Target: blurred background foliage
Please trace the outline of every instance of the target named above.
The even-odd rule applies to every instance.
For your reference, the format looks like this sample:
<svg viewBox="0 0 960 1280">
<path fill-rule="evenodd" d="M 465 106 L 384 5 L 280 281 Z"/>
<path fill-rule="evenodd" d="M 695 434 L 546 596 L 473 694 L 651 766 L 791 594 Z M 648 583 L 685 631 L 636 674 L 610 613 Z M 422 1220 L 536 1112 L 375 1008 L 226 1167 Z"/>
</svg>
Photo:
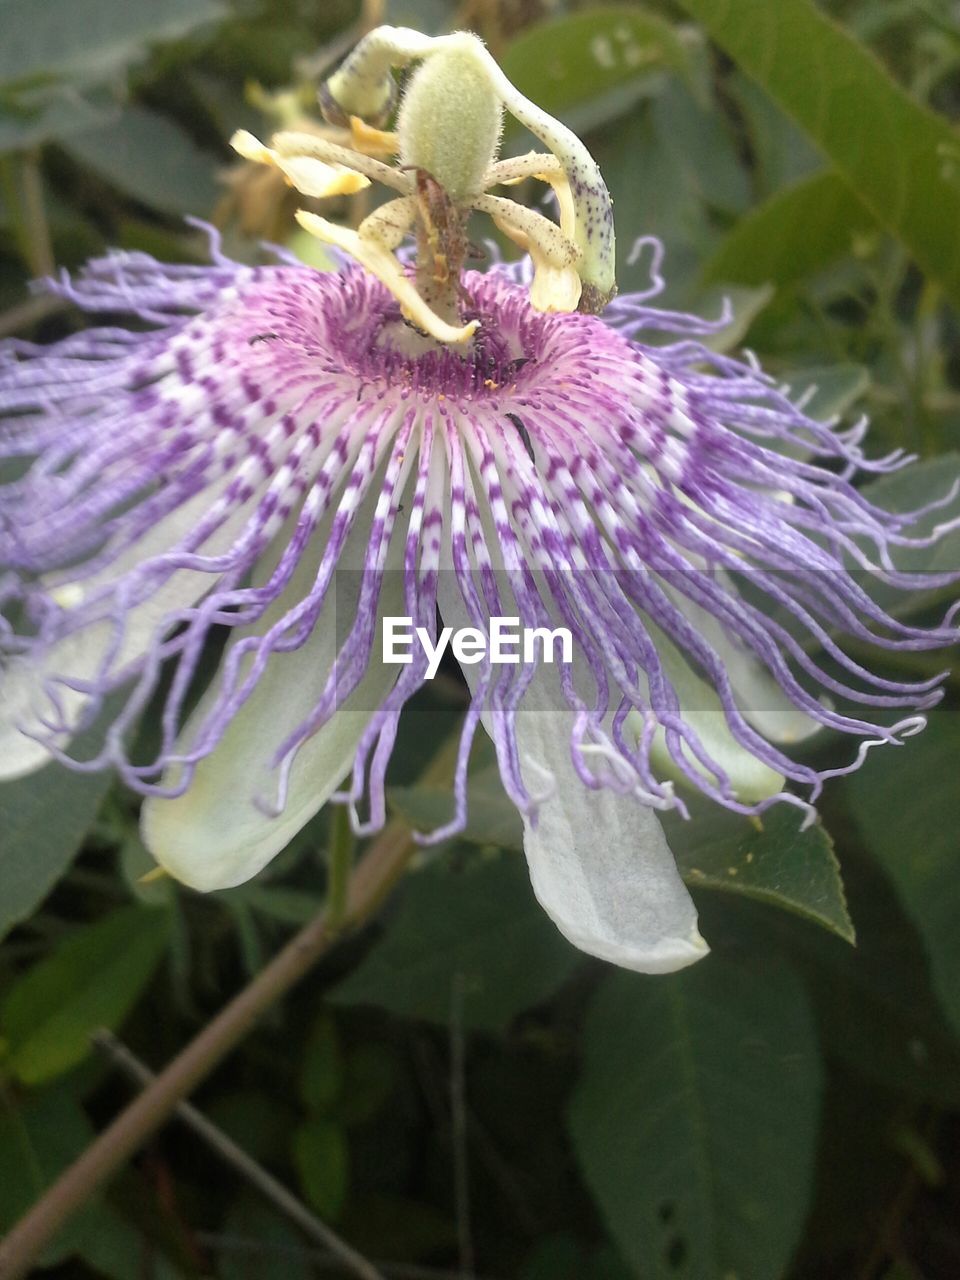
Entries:
<svg viewBox="0 0 960 1280">
<path fill-rule="evenodd" d="M 714 952 L 693 970 L 662 979 L 617 972 L 572 952 L 533 903 L 518 848 L 519 827 L 487 756 L 476 753 L 468 832 L 413 871 L 377 924 L 339 946 L 198 1091 L 197 1106 L 308 1208 L 396 1280 L 475 1276 L 489 1280 L 951 1280 L 960 1274 L 960 947 L 958 679 L 953 671 L 946 704 L 906 750 L 874 753 L 860 773 L 827 789 L 822 826 L 800 836 L 794 813 L 772 814 L 762 828 L 706 810 L 670 835 Z M 68 331 L 79 318 L 26 288 L 30 279 L 117 245 L 174 260 L 202 260 L 206 239 L 183 216 L 216 220 L 231 254 L 253 261 L 264 237 L 309 254 L 293 228 L 291 196 L 273 174 L 236 163 L 224 142 L 234 130 L 314 118 L 315 85 L 369 25 L 384 20 L 434 33 L 469 25 L 482 34 L 517 85 L 587 137 L 616 200 L 622 290 L 646 284 L 650 256 L 630 253 L 636 236 L 657 234 L 667 247 L 665 304 L 714 312 L 730 297 L 736 318 L 717 341 L 749 347 L 821 416 L 870 412 L 875 453 L 902 446 L 923 456 L 919 467 L 873 485 L 878 500 L 903 509 L 948 492 L 960 470 L 960 6 L 953 0 L 657 0 L 616 6 L 555 0 L 388 0 L 359 9 L 353 0 L 0 0 L 0 332 L 47 339 Z M 10 1224 L 131 1094 L 113 1051 L 94 1050 L 91 1034 L 110 1027 L 150 1066 L 163 1065 L 322 902 L 329 819 L 321 814 L 256 882 L 209 898 L 140 879 L 150 863 L 137 838 L 135 804 L 105 779 L 50 769 L 0 790 L 0 1226 Z M 170 1124 L 46 1251 L 45 1275 L 70 1278 L 273 1280 L 352 1275 L 192 1133 Z M 406 720 L 391 793 L 399 817 L 431 822 L 448 812 L 445 790 L 418 782 L 425 755 L 455 725 L 464 697 L 453 679 L 438 679 Z M 932 673 L 944 658 L 891 656 L 892 669 Z M 956 534 L 916 565 L 958 564 Z M 944 600 L 920 596 L 902 606 L 935 617 Z M 334 210 L 353 222 L 365 212 L 362 194 Z M 841 761 L 836 742 L 814 744 L 817 762 Z M 527 148 L 519 131 L 506 136 L 507 151 Z"/>
</svg>

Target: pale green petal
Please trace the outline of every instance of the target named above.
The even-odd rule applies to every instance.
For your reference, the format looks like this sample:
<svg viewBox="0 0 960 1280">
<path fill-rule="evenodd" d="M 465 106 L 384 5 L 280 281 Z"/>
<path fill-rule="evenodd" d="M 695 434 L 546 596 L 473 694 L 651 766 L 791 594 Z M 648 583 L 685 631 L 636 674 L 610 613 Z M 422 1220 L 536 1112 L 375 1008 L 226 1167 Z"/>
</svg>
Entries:
<svg viewBox="0 0 960 1280">
<path fill-rule="evenodd" d="M 331 796 L 351 767 L 360 737 L 371 716 L 397 678 L 399 667 L 382 665 L 379 643 L 375 642 L 369 668 L 360 685 L 324 726 L 303 744 L 292 767 L 285 807 L 276 817 L 269 808 L 276 800 L 278 775 L 272 759 L 280 743 L 302 722 L 322 693 L 347 628 L 337 638 L 336 613 L 351 617 L 359 578 L 338 571 L 339 576 L 307 641 L 295 652 L 274 654 L 250 697 L 233 719 L 213 753 L 200 762 L 187 793 L 176 799 L 148 798 L 142 809 L 143 840 L 159 863 L 178 879 L 201 892 L 230 887 L 252 878 L 276 855 Z M 235 633 L 232 644 L 244 635 L 261 634 L 306 595 L 314 582 L 327 540 L 328 522 L 316 533 L 283 595 L 254 627 Z M 359 568 L 369 539 L 372 509 L 362 508 L 342 554 L 340 569 Z M 387 572 L 380 600 L 381 614 L 402 614 L 402 573 Z M 190 744 L 217 694 L 216 681 L 189 719 L 180 736 L 180 745 Z M 258 580 L 268 576 L 273 564 L 260 568 Z M 176 775 L 173 768 L 163 778 L 167 786 Z M 397 557 L 402 553 L 400 539 L 394 538 Z"/>
<path fill-rule="evenodd" d="M 674 594 L 674 599 L 705 640 L 714 648 L 726 667 L 738 706 L 748 723 L 771 742 L 787 745 L 803 742 L 822 728 L 821 724 L 796 707 L 765 666 L 751 653 L 731 639 L 717 618 L 704 609 Z M 723 573 L 719 577 L 735 595 L 735 589 Z"/>
<path fill-rule="evenodd" d="M 677 649 L 654 625 L 646 621 L 646 626 L 657 649 L 662 665 L 680 700 L 682 717 L 698 737 L 705 751 L 726 773 L 739 800 L 752 803 L 779 793 L 784 787 L 785 779 L 736 741 L 730 731 L 720 699 L 714 689 L 694 673 Z M 651 751 L 651 759 L 665 775 L 680 780 L 687 778 L 668 751 L 664 730 L 658 729 Z M 707 778 L 712 777 L 687 747 L 685 757 L 693 769 Z M 637 712 L 632 712 L 628 722 L 639 733 L 642 723 Z"/>
<path fill-rule="evenodd" d="M 19 730 L 20 725 L 37 732 L 43 731 L 41 717 L 52 718 L 52 709 L 42 683 L 49 676 L 85 681 L 95 678 L 115 635 L 112 624 L 101 622 L 70 635 L 53 647 L 38 664 L 18 657 L 0 675 L 0 781 L 24 776 L 49 763 L 52 757 L 42 745 Z M 193 570 L 178 570 L 167 578 L 153 594 L 126 614 L 123 642 L 112 663 L 115 671 L 137 658 L 167 616 L 192 605 L 215 584 L 217 576 Z M 122 577 L 136 567 L 176 546 L 208 511 L 217 493 L 205 490 L 170 514 L 98 574 L 61 590 L 66 601 L 72 592 L 74 603 Z M 203 554 L 218 555 L 231 545 L 250 514 L 251 502 L 237 509 L 203 546 Z M 56 691 L 67 724 L 75 725 L 87 701 L 86 694 L 59 684 Z M 71 733 L 60 734 L 57 745 L 67 748 Z"/>
</svg>

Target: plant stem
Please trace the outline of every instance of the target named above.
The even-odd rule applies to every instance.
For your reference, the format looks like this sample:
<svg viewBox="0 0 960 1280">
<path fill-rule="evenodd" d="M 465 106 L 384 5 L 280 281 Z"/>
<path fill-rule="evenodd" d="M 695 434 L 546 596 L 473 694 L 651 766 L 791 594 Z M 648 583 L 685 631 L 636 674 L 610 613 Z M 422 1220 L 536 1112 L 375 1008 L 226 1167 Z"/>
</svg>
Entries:
<svg viewBox="0 0 960 1280">
<path fill-rule="evenodd" d="M 204 1079 L 249 1031 L 260 1015 L 291 989 L 327 951 L 334 940 L 325 912 L 306 925 L 278 954 L 152 1081 L 60 1176 L 0 1242 L 0 1279 L 17 1280 L 24 1276 L 49 1240 L 169 1117 L 181 1101 Z M 345 921 L 354 928 L 372 915 L 402 872 L 415 847 L 408 827 L 393 822 L 381 833 L 349 877 Z"/>
<path fill-rule="evenodd" d="M 51 276 L 55 269 L 55 260 L 46 212 L 42 173 L 37 152 L 31 151 L 23 155 L 20 176 L 27 236 L 30 249 L 30 267 L 35 277 Z"/>
<path fill-rule="evenodd" d="M 55 266 L 45 209 L 41 171 L 36 152 L 0 157 L 0 186 L 20 255 L 32 277 L 42 277 L 52 274 Z"/>
<path fill-rule="evenodd" d="M 238 1172 L 310 1239 L 322 1245 L 360 1280 L 385 1280 L 382 1272 L 353 1248 L 315 1215 L 288 1189 L 226 1134 L 189 1103 L 180 1101 L 174 1109 L 174 1115 L 181 1120 L 232 1169 Z M 104 1029 L 93 1035 L 94 1043 L 106 1053 L 116 1065 L 139 1084 L 146 1086 L 156 1079 L 155 1074 L 144 1064 L 111 1032 Z"/>
<path fill-rule="evenodd" d="M 344 805 L 333 806 L 331 813 L 331 826 L 328 856 L 328 884 L 326 898 L 326 909 L 329 928 L 333 931 L 340 929 L 345 917 L 350 874 L 354 856 L 356 841 L 350 822 L 349 809 Z"/>
</svg>

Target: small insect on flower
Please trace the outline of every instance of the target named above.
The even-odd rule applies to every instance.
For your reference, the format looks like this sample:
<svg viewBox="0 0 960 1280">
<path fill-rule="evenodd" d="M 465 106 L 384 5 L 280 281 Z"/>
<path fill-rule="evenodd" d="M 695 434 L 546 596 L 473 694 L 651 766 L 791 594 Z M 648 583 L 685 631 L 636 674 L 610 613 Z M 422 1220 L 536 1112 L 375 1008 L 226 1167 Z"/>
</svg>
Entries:
<svg viewBox="0 0 960 1280">
<path fill-rule="evenodd" d="M 266 147 L 246 133 L 234 139 L 240 154 L 274 167 L 302 194 L 318 198 L 379 180 L 395 194 L 353 231 L 306 212 L 300 223 L 343 254 L 340 270 L 323 274 L 287 258 L 256 268 L 229 261 L 212 232 L 210 266 L 166 266 L 141 253 L 114 253 L 46 287 L 107 323 L 45 347 L 11 340 L 0 350 L 0 461 L 14 463 L 0 492 L 0 764 L 11 778 L 58 759 L 84 769 L 113 767 L 143 797 L 142 836 L 159 863 L 190 886 L 209 891 L 253 877 L 328 799 L 348 805 L 358 833 L 385 822 L 385 779 L 402 712 L 428 674 L 423 645 L 402 666 L 382 661 L 383 619 L 404 618 L 435 646 L 438 624 L 490 636 L 498 618 L 571 636 L 572 650 L 553 662 L 463 661 L 470 692 L 455 771 L 453 822 L 422 839 L 442 840 L 465 823 L 470 746 L 481 724 L 493 741 L 504 787 L 522 815 L 533 889 L 564 935 L 585 951 L 648 973 L 676 969 L 706 954 L 696 917 L 657 818 L 695 790 L 744 815 L 791 803 L 808 818 L 826 777 L 857 767 L 870 745 L 909 737 L 939 695 L 938 680 L 904 682 L 871 672 L 856 653 L 932 649 L 957 641 L 954 613 L 927 631 L 887 613 L 868 592 L 868 577 L 907 591 L 951 581 L 897 571 L 895 553 L 937 540 L 910 533 L 918 515 L 883 512 L 854 485 L 858 472 L 889 472 L 904 458 L 864 459 L 862 423 L 844 431 L 809 417 L 754 365 L 713 353 L 702 341 L 710 323 L 651 307 L 648 293 L 615 297 L 613 219 L 599 169 L 576 137 L 516 92 L 477 39 L 381 28 L 365 38 L 321 94 L 344 139 L 282 131 Z M 468 217 L 486 213 L 526 254 L 523 263 L 466 271 Z M 854 740 L 847 767 L 824 771 L 795 759 L 789 748 L 822 727 Z M 558 223 L 489 190 L 533 176 L 555 189 Z M 541 139 L 546 152 L 498 159 L 503 108 Z M 151 759 L 130 758 L 130 731 L 145 707 L 160 699 L 159 739 Z M 120 702 L 95 756 L 70 761 L 75 734 Z M 379 132 L 393 104 L 393 68 L 413 63 L 393 135 Z M 396 256 L 409 232 L 416 251 Z"/>
</svg>

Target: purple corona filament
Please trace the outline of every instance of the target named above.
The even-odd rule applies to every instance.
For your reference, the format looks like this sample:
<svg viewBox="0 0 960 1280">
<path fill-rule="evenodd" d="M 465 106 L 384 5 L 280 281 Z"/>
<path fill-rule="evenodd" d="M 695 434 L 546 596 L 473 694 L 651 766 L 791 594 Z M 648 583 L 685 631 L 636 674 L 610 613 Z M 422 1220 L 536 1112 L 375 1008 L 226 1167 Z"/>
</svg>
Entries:
<svg viewBox="0 0 960 1280">
<path fill-rule="evenodd" d="M 640 813 L 683 806 L 684 785 L 741 814 L 784 801 L 809 809 L 827 777 L 857 767 L 871 744 L 901 742 L 940 696 L 938 679 L 906 682 L 871 672 L 843 643 L 889 652 L 934 649 L 957 641 L 954 615 L 924 630 L 889 615 L 866 590 L 868 578 L 908 591 L 943 586 L 957 577 L 897 571 L 898 552 L 932 544 L 954 521 L 923 537 L 910 530 L 954 494 L 905 515 L 881 511 L 853 483 L 905 465 L 900 453 L 869 463 L 860 450 L 864 424 L 845 430 L 811 419 L 754 365 L 707 349 L 710 322 L 652 308 L 649 293 L 622 296 L 600 317 L 534 312 L 518 265 L 465 273 L 466 317 L 481 321 L 470 353 L 443 347 L 408 355 L 395 299 L 359 266 L 323 274 L 289 260 L 255 268 L 228 261 L 211 231 L 212 266 L 165 266 L 140 253 L 114 253 L 45 287 L 106 323 L 46 347 L 8 340 L 0 352 L 0 541 L 0 665 L 0 744 L 8 774 L 24 773 L 54 756 L 80 770 L 111 767 L 159 813 L 182 813 L 188 845 L 192 809 L 225 782 L 204 773 L 221 750 L 229 757 L 234 802 L 246 804 L 251 856 L 231 871 L 225 850 L 210 875 L 176 872 L 205 888 L 247 877 L 281 845 L 328 796 L 350 805 L 360 832 L 384 823 L 386 773 L 403 708 L 424 682 L 426 658 L 385 673 L 380 662 L 380 618 L 406 614 L 436 637 L 437 620 L 486 629 L 491 615 L 571 630 L 576 659 L 552 668 L 473 666 L 454 787 L 454 820 L 428 840 L 452 834 L 466 821 L 468 751 L 481 721 L 493 737 L 503 785 L 533 833 L 559 778 L 523 725 L 565 725 L 562 752 L 584 799 L 608 793 Z M 795 758 L 788 745 L 822 726 L 854 740 L 847 767 L 822 771 Z M 162 687 L 160 742 L 151 759 L 131 759 L 132 727 Z M 114 716 L 93 755 L 71 760 L 72 738 L 100 717 L 107 702 Z M 194 712 L 201 662 L 229 634 L 218 670 Z"/>
</svg>

